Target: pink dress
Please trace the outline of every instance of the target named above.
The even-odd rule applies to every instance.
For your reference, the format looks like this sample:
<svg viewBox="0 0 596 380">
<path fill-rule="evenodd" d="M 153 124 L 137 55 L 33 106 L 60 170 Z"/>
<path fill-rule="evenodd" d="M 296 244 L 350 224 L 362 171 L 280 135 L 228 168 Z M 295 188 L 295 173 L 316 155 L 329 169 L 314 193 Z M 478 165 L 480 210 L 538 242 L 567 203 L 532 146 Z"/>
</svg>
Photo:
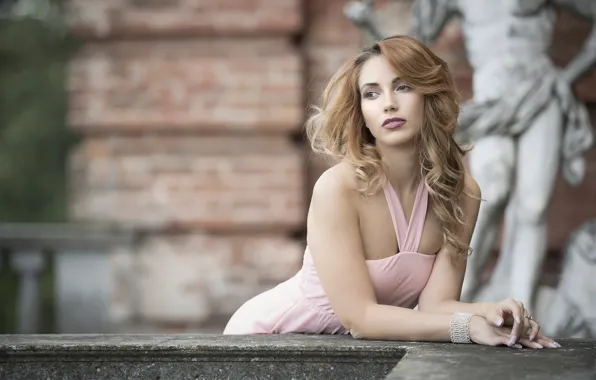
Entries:
<svg viewBox="0 0 596 380">
<path fill-rule="evenodd" d="M 349 332 L 340 322 L 333 311 L 320 282 L 309 248 L 306 247 L 302 267 L 295 276 L 273 288 L 249 300 L 236 311 L 227 324 L 223 334 L 243 335 L 248 334 L 318 333 L 322 334 L 348 334 Z M 378 303 L 403 307 L 412 308 L 416 306 L 420 294 L 428 281 L 436 256 L 417 252 L 420 242 L 427 211 L 428 193 L 422 180 L 417 191 L 411 219 L 408 225 L 400 202 L 394 190 L 388 182 L 383 186 L 398 241 L 399 253 L 383 259 L 365 261 L 367 265 Z"/>
</svg>

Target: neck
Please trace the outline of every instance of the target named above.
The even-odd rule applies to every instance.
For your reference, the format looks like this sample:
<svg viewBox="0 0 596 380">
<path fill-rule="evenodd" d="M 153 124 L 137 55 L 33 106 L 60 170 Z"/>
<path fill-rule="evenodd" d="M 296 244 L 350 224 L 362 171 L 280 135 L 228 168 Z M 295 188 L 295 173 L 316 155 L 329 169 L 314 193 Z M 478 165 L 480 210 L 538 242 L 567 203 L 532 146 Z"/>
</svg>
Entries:
<svg viewBox="0 0 596 380">
<path fill-rule="evenodd" d="M 378 146 L 382 159 L 383 165 L 389 180 L 396 191 L 400 193 L 412 191 L 417 189 L 420 179 L 421 168 L 420 167 L 419 156 L 415 146 L 413 145 L 406 147 L 386 147 Z"/>
</svg>

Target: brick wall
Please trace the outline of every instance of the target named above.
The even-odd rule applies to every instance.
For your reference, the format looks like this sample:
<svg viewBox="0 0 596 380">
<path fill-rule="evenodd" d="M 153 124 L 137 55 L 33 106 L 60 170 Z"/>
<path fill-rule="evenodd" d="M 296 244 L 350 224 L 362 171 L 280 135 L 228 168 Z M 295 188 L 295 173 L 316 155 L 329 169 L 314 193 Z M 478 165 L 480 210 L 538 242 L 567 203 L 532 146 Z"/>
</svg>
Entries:
<svg viewBox="0 0 596 380">
<path fill-rule="evenodd" d="M 68 4 L 70 27 L 87 41 L 74 59 L 70 71 L 70 124 L 85 137 L 71 156 L 71 214 L 74 220 L 130 227 L 144 232 L 144 237 L 133 252 L 121 249 L 113 252 L 113 315 L 119 323 L 133 320 L 149 322 L 157 329 L 174 324 L 179 327 L 199 324 L 219 315 L 228 315 L 247 298 L 293 274 L 301 263 L 303 243 L 292 237 L 305 223 L 304 177 L 303 151 L 292 142 L 304 119 L 304 66 L 301 50 L 293 43 L 303 27 L 302 4 L 297 0 L 254 0 L 168 1 L 138 0 L 93 2 L 73 0 Z"/>
<path fill-rule="evenodd" d="M 152 0 L 108 0 L 97 2 L 70 0 L 68 8 L 72 30 L 87 41 L 72 63 L 69 86 L 71 91 L 70 122 L 85 138 L 71 157 L 72 216 L 76 220 L 132 227 L 144 231 L 144 238 L 133 252 L 120 249 L 113 253 L 114 299 L 111 305 L 116 321 L 134 320 L 149 322 L 154 330 L 171 327 L 177 331 L 224 316 L 220 322 L 247 298 L 292 275 L 301 263 L 305 215 L 311 188 L 326 165 L 312 158 L 304 142 L 297 142 L 308 103 L 317 102 L 325 82 L 342 63 L 366 42 L 359 32 L 343 15 L 344 0 L 183 0 L 164 2 Z M 549 245 L 556 253 L 572 230 L 589 217 L 596 216 L 596 149 L 591 149 L 587 180 L 577 188 L 569 188 L 559 179 L 549 219 L 551 230 Z M 471 96 L 472 72 L 466 60 L 459 24 L 451 23 L 433 48 L 450 63 L 464 100 Z M 560 20 L 551 56 L 561 65 L 576 53 L 590 26 L 565 14 Z M 397 33 L 407 30 L 408 18 L 394 19 L 406 2 L 377 1 L 388 32 Z M 589 103 L 596 123 L 596 70 L 576 87 L 580 97 Z M 556 254 L 547 269 L 554 272 L 559 262 Z"/>
<path fill-rule="evenodd" d="M 151 131 L 162 132 L 183 131 L 202 132 L 243 131 L 272 133 L 287 132 L 298 129 L 302 116 L 302 75 L 303 71 L 300 53 L 292 44 L 290 39 L 282 36 L 256 36 L 247 41 L 247 37 L 237 38 L 192 38 L 177 40 L 112 41 L 88 43 L 79 53 L 72 65 L 72 79 L 70 85 L 73 96 L 71 112 L 71 125 L 88 133 L 113 131 L 126 132 Z"/>
</svg>

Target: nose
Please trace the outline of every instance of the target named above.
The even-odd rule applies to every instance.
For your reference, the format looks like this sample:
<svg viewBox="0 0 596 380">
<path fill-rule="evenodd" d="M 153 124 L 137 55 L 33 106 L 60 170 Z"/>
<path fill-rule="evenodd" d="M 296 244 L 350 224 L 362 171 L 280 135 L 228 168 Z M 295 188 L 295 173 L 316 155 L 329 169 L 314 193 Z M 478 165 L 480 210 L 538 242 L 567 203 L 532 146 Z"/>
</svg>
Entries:
<svg viewBox="0 0 596 380">
<path fill-rule="evenodd" d="M 395 97 L 391 95 L 390 95 L 388 96 L 387 96 L 385 101 L 386 103 L 384 107 L 384 111 L 387 112 L 397 111 L 398 107 L 397 108 L 397 103 Z"/>
</svg>

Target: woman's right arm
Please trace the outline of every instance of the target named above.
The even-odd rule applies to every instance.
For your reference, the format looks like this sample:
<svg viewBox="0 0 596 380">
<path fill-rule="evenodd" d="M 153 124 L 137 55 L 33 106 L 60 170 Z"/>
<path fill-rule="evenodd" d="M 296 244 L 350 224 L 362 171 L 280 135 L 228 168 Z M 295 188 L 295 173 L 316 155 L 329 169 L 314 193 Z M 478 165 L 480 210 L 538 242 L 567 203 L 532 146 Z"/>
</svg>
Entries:
<svg viewBox="0 0 596 380">
<path fill-rule="evenodd" d="M 346 169 L 336 166 L 323 174 L 314 186 L 308 218 L 308 244 L 323 287 L 333 309 L 342 324 L 356 337 L 371 339 L 414 341 L 450 341 L 450 326 L 451 314 L 427 313 L 399 307 L 378 304 L 374 292 L 365 261 L 355 200 L 358 196 L 354 187 L 350 185 Z"/>
</svg>

